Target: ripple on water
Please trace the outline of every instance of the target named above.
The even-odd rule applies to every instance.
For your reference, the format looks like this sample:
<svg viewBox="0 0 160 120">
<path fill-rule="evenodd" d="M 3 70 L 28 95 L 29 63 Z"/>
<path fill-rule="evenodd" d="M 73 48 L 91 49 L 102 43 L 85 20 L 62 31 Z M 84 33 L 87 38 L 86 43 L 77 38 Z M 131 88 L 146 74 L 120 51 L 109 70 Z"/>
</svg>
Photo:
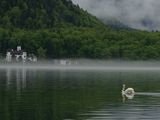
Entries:
<svg viewBox="0 0 160 120">
<path fill-rule="evenodd" d="M 119 103 L 117 106 L 113 104 L 111 105 L 107 105 L 105 108 L 93 111 L 90 111 L 86 113 L 80 115 L 80 116 L 83 120 L 84 118 L 87 120 L 107 120 L 105 119 L 114 120 L 150 120 L 159 120 L 160 118 L 160 101 L 159 97 L 156 97 L 160 94 L 158 93 L 140 93 L 130 102 L 126 101 L 126 103 Z"/>
</svg>

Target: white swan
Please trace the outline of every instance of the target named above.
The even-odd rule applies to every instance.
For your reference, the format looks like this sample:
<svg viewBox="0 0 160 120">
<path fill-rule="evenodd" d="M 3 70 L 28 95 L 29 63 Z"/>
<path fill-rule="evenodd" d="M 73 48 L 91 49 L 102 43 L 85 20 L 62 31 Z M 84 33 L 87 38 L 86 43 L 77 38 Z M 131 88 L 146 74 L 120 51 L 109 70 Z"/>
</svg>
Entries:
<svg viewBox="0 0 160 120">
<path fill-rule="evenodd" d="M 125 96 L 129 99 L 133 99 L 135 94 L 135 92 L 133 88 L 127 88 L 125 91 L 125 84 L 123 84 L 122 92 L 122 96 Z"/>
</svg>

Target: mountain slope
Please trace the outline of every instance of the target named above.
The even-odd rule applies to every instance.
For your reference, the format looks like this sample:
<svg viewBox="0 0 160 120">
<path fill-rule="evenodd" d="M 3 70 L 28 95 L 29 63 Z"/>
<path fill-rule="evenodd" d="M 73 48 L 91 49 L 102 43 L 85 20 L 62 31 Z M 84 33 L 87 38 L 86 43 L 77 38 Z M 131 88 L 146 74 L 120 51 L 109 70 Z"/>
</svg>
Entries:
<svg viewBox="0 0 160 120">
<path fill-rule="evenodd" d="M 100 20 L 102 20 L 104 24 L 105 24 L 110 27 L 114 29 L 120 29 L 118 30 L 124 29 L 128 30 L 132 30 L 134 29 L 130 27 L 119 21 L 115 19 L 107 18 L 109 19 L 104 18 L 100 18 Z"/>
<path fill-rule="evenodd" d="M 95 27 L 93 26 L 103 24 L 94 17 L 90 15 L 86 12 L 82 10 L 77 6 L 73 4 L 70 0 L 1 0 L 0 3 L 0 26 L 3 27 L 9 27 L 20 28 L 31 29 L 50 28 L 62 25 L 72 25 L 76 26 Z"/>
<path fill-rule="evenodd" d="M 0 3 L 0 58 L 1 55 L 5 56 L 7 49 L 13 48 L 15 49 L 17 45 L 21 45 L 23 49 L 30 53 L 34 53 L 36 55 L 40 58 L 83 58 L 116 59 L 160 59 L 160 32 L 151 32 L 135 30 L 121 29 L 114 29 L 105 25 L 95 17 L 89 14 L 78 6 L 73 4 L 70 0 L 6 0 L 1 0 Z"/>
</svg>

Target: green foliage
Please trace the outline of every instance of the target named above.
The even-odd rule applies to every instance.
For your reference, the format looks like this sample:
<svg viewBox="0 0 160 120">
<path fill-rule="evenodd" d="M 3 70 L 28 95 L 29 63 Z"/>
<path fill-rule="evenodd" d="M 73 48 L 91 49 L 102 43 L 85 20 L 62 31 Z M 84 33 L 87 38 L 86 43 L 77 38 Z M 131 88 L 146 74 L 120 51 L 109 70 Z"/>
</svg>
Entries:
<svg viewBox="0 0 160 120">
<path fill-rule="evenodd" d="M 46 56 L 46 50 L 41 47 L 37 49 L 37 53 L 39 58 L 45 58 Z"/>
<path fill-rule="evenodd" d="M 16 48 L 17 45 L 21 45 L 25 50 L 35 54 L 42 58 L 48 57 L 49 58 L 78 58 L 82 57 L 89 58 L 94 58 L 117 59 L 154 59 L 160 59 L 160 33 L 154 33 L 139 31 L 120 31 L 110 30 L 106 29 L 101 31 L 93 28 L 84 28 L 70 27 L 62 28 L 55 31 L 46 29 L 35 30 L 33 31 L 27 30 L 17 29 L 13 31 L 2 28 L 0 28 L 0 49 L 1 53 L 5 54 L 6 50 L 9 48 Z"/>
<path fill-rule="evenodd" d="M 17 45 L 21 45 L 25 50 L 38 56 L 42 58 L 85 58 L 92 58 L 115 59 L 160 59 L 160 32 L 150 32 L 134 30 L 122 29 L 117 30 L 110 28 L 106 26 L 94 17 L 89 14 L 81 9 L 77 5 L 73 5 L 70 0 L 11 0 L 1 0 L 0 3 L 0 54 L 5 55 L 7 50 L 11 48 L 16 48 Z"/>
<path fill-rule="evenodd" d="M 0 3 L 0 27 L 7 28 L 11 26 L 15 28 L 32 29 L 37 29 L 48 28 L 59 27 L 64 25 L 66 26 L 70 25 L 79 26 L 84 26 L 93 27 L 98 25 L 102 25 L 102 23 L 100 22 L 94 17 L 90 15 L 86 12 L 82 10 L 77 6 L 73 4 L 70 0 L 14 0 L 16 1 L 10 0 L 1 0 Z"/>
</svg>

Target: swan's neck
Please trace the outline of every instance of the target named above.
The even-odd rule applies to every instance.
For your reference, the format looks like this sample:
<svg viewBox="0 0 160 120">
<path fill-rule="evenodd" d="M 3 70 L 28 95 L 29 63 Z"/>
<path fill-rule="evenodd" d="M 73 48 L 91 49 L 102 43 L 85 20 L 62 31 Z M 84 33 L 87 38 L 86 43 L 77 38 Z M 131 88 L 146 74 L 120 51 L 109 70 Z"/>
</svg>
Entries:
<svg viewBox="0 0 160 120">
<path fill-rule="evenodd" d="M 123 85 L 122 91 L 125 91 L 125 85 Z"/>
</svg>

